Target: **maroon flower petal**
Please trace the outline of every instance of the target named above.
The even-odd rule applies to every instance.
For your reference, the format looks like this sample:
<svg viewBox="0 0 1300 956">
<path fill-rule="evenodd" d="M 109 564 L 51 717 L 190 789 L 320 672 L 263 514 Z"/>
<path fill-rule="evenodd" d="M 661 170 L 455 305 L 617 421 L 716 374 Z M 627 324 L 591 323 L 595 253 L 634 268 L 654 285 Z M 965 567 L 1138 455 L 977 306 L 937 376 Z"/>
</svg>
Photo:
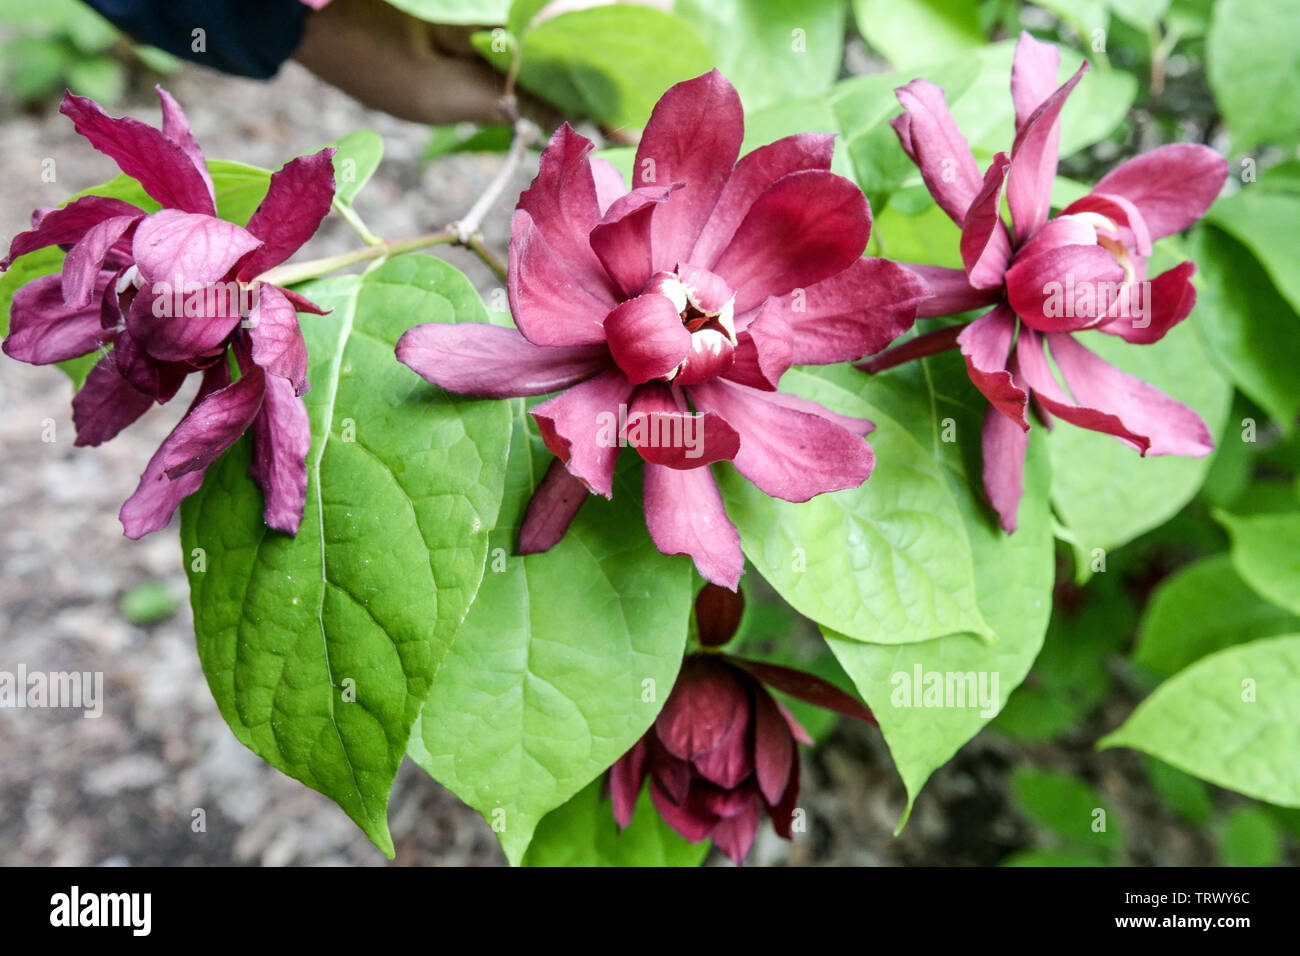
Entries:
<svg viewBox="0 0 1300 956">
<path fill-rule="evenodd" d="M 37 278 L 19 288 L 14 294 L 10 310 L 10 330 L 3 343 L 3 352 L 16 360 L 36 365 L 50 364 L 93 352 L 112 338 L 112 333 L 101 327 L 101 304 L 97 299 L 82 307 L 69 307 L 64 301 L 61 276 L 54 274 Z M 96 284 L 101 294 L 115 274 L 104 270 L 97 277 Z"/>
<path fill-rule="evenodd" d="M 809 413 L 772 400 L 772 394 L 721 380 L 694 386 L 689 393 L 697 408 L 715 412 L 728 421 L 741 435 L 741 447 L 734 460 L 737 470 L 767 495 L 798 503 L 821 493 L 860 486 L 869 476 L 874 464 L 873 452 L 861 437 L 819 415 Z"/>
<path fill-rule="evenodd" d="M 277 287 L 281 293 L 294 305 L 296 311 L 319 315 L 329 314 L 332 310 L 325 309 L 293 290 L 281 287 Z"/>
<path fill-rule="evenodd" d="M 1000 211 L 1004 184 L 1011 168 L 1005 153 L 998 153 L 991 162 L 980 190 L 972 201 L 962 226 L 960 249 L 971 287 L 979 289 L 995 289 L 1001 286 L 1011 255 L 1011 241 Z"/>
<path fill-rule="evenodd" d="M 792 764 L 789 783 L 779 803 L 767 805 L 768 816 L 772 823 L 774 831 L 780 836 L 788 840 L 792 838 L 792 829 L 800 785 L 800 763 L 797 750 Z M 797 741 L 811 746 L 812 740 L 778 701 L 777 705 L 788 723 L 792 723 L 797 730 L 792 730 Z M 799 733 L 804 734 L 804 739 L 800 738 Z"/>
<path fill-rule="evenodd" d="M 947 316 L 992 305 L 999 297 L 1000 289 L 977 289 L 972 286 L 964 269 L 905 263 L 904 267 L 923 281 L 931 293 L 931 297 L 922 299 L 917 303 L 916 318 Z"/>
<path fill-rule="evenodd" d="M 147 194 L 166 208 L 214 217 L 216 210 L 207 182 L 183 148 L 158 130 L 133 118 L 110 118 L 94 101 L 68 92 L 62 101 L 60 112 L 72 119 L 77 132 L 88 139 L 93 147 L 113 159 L 125 174 L 137 180 Z"/>
<path fill-rule="evenodd" d="M 449 324 L 434 322 L 409 328 L 399 339 L 396 349 L 397 358 L 431 383 L 454 393 L 490 398 L 504 398 L 546 394 L 570 387 L 593 376 L 610 365 L 609 350 L 602 344 L 567 347 L 542 347 L 532 344 L 514 329 L 478 323 Z"/>
<path fill-rule="evenodd" d="M 567 274 L 569 282 L 597 301 L 609 300 L 605 312 L 612 303 L 610 283 L 589 241 L 590 234 L 601 218 L 594 179 L 588 155 L 594 145 L 565 123 L 555 133 L 541 155 L 539 171 L 529 188 L 521 194 L 517 205 L 516 222 L 520 211 L 527 213 L 549 249 L 555 267 Z M 512 222 L 511 259 L 515 259 L 514 246 L 519 231 Z M 574 342 L 546 343 L 540 341 L 536 344 L 579 344 Z M 658 181 L 668 183 L 679 177 Z"/>
<path fill-rule="evenodd" d="M 253 365 L 239 380 L 215 391 L 191 408 L 163 444 L 162 469 L 168 478 L 173 479 L 192 472 L 204 470 L 247 430 L 262 407 L 267 388 L 265 372 Z"/>
<path fill-rule="evenodd" d="M 717 818 L 711 814 L 701 812 L 673 802 L 661 785 L 658 778 L 652 776 L 650 787 L 651 798 L 658 813 L 672 829 L 689 842 L 696 843 L 709 837 L 717 822 Z"/>
<path fill-rule="evenodd" d="M 590 493 L 583 482 L 571 474 L 557 457 L 552 460 L 542 480 L 535 489 L 529 501 L 519 532 L 518 553 L 524 555 L 545 552 L 559 542 Z"/>
<path fill-rule="evenodd" d="M 295 308 L 278 287 L 264 284 L 260 286 L 248 320 L 252 344 L 251 353 L 254 362 L 272 375 L 286 379 L 291 383 L 296 395 L 302 395 L 307 389 L 308 355 Z"/>
<path fill-rule="evenodd" d="M 614 468 L 619 450 L 618 431 L 620 405 L 626 404 L 635 387 L 619 369 L 611 369 L 587 380 L 534 407 L 531 412 L 546 445 L 589 490 L 610 499 Z"/>
<path fill-rule="evenodd" d="M 876 725 L 876 720 L 868 708 L 852 696 L 827 681 L 808 673 L 769 663 L 728 657 L 729 661 L 739 667 L 764 684 L 807 703 L 856 719 Z"/>
<path fill-rule="evenodd" d="M 170 400 L 180 388 L 188 374 L 195 369 L 188 363 L 159 362 L 147 354 L 127 329 L 122 329 L 116 335 L 110 355 L 120 374 L 139 391 L 152 397 L 161 404 Z"/>
<path fill-rule="evenodd" d="M 676 272 L 678 278 L 687 297 L 688 303 L 708 316 L 717 316 L 723 313 L 735 292 L 722 277 L 704 267 L 687 262 L 678 264 Z"/>
<path fill-rule="evenodd" d="M 194 138 L 187 118 L 179 104 L 171 95 L 159 85 L 154 85 L 160 99 L 162 111 L 162 131 L 164 136 L 181 148 L 206 185 L 208 194 L 215 206 L 215 190 L 202 152 Z"/>
<path fill-rule="evenodd" d="M 247 231 L 262 242 L 262 246 L 255 251 L 240 265 L 239 278 L 246 281 L 285 261 L 315 234 L 331 207 L 335 186 L 332 158 L 335 148 L 326 148 L 312 155 L 296 158 L 271 175 L 268 192 L 248 222 Z"/>
<path fill-rule="evenodd" d="M 604 329 L 611 356 L 633 384 L 638 384 L 668 375 L 680 366 L 691 350 L 691 334 L 683 325 L 676 307 L 667 296 L 649 293 L 625 301 L 609 312 L 604 321 Z"/>
<path fill-rule="evenodd" d="M 140 393 L 118 372 L 116 364 L 111 355 L 105 355 L 91 370 L 81 388 L 72 400 L 73 418 L 76 431 L 75 444 L 79 446 L 96 446 L 114 437 L 123 429 L 138 419 L 153 403 L 152 397 Z"/>
<path fill-rule="evenodd" d="M 591 230 L 590 244 L 605 270 L 625 296 L 635 296 L 643 290 L 653 271 L 651 248 L 652 213 L 682 184 L 674 183 L 668 186 L 654 186 L 638 188 L 617 199 L 609 208 L 600 223 Z"/>
<path fill-rule="evenodd" d="M 631 822 L 644 781 L 646 760 L 644 740 L 638 740 L 636 744 L 611 767 L 609 778 L 609 789 L 615 820 L 620 828 L 626 828 Z"/>
<path fill-rule="evenodd" d="M 780 406 L 820 417 L 862 438 L 875 429 L 874 423 L 868 419 L 844 415 L 834 412 L 815 402 L 785 392 L 774 392 L 764 396 L 770 401 Z"/>
<path fill-rule="evenodd" d="M 670 695 L 654 724 L 654 731 L 668 753 L 682 760 L 689 760 L 716 750 L 725 743 L 743 748 L 743 741 L 737 742 L 730 736 L 736 724 L 747 727 L 750 705 L 749 692 L 740 674 L 724 663 L 709 657 L 696 655 L 686 657 Z"/>
<path fill-rule="evenodd" d="M 632 187 L 685 183 L 673 200 L 655 211 L 652 223 L 654 271 L 674 269 L 680 261 L 690 259 L 692 250 L 717 203 L 736 162 L 743 136 L 743 112 L 738 93 L 717 69 L 675 85 L 665 92 L 654 108 L 637 149 Z"/>
<path fill-rule="evenodd" d="M 12 261 L 35 250 L 53 245 L 70 245 L 80 240 L 88 229 L 107 219 L 122 216 L 143 217 L 145 213 L 133 205 L 117 199 L 97 196 L 86 196 L 72 202 L 62 208 L 50 210 L 40 217 L 32 229 L 18 234 L 11 242 L 9 253 L 0 263 L 0 270 L 7 269 Z"/>
<path fill-rule="evenodd" d="M 726 378 L 737 383 L 766 391 L 775 391 L 783 374 L 793 364 L 795 353 L 795 340 L 791 324 L 792 312 L 784 300 L 774 297 L 768 299 L 739 335 L 732 366 L 725 374 Z M 836 329 L 831 325 L 829 331 L 833 335 Z"/>
<path fill-rule="evenodd" d="M 747 699 L 742 707 L 738 710 L 715 746 L 706 750 L 696 752 L 692 760 L 693 767 L 700 776 L 724 790 L 732 790 L 754 772 L 754 766 L 751 742 L 750 704 Z M 711 809 L 720 816 L 727 816 L 735 812 L 713 804 Z"/>
<path fill-rule="evenodd" d="M 1228 172 L 1226 160 L 1215 151 L 1203 145 L 1178 143 L 1159 147 L 1123 163 L 1097 183 L 1093 194 L 1119 195 L 1132 202 L 1140 212 L 1152 241 L 1179 232 L 1200 218 L 1217 197 Z"/>
<path fill-rule="evenodd" d="M 1016 328 L 1016 315 L 1007 305 L 1001 304 L 967 326 L 957 338 L 971 379 L 994 408 L 1027 431 L 1030 427 L 1026 415 L 1027 393 L 1015 384 L 1007 365 Z"/>
<path fill-rule="evenodd" d="M 1102 320 L 1123 286 L 1125 273 L 1108 250 L 1096 245 L 1071 245 L 1057 247 L 1027 259 L 1018 259 L 1006 273 L 1007 300 L 1016 313 L 1027 323 L 1039 331 L 1061 332 L 1087 328 Z"/>
<path fill-rule="evenodd" d="M 789 728 L 769 693 L 760 686 L 754 692 L 754 729 L 755 775 L 760 789 L 768 804 L 773 805 L 779 803 L 789 784 L 792 768 L 796 758 L 795 743 Z"/>
<path fill-rule="evenodd" d="M 761 801 L 756 797 L 747 801 L 743 812 L 719 822 L 712 832 L 712 839 L 715 846 L 738 866 L 742 865 L 752 846 L 762 816 L 763 806 Z"/>
<path fill-rule="evenodd" d="M 1131 286 L 1126 291 L 1126 295 L 1112 307 L 1112 314 L 1122 309 L 1124 313 L 1098 327 L 1100 331 L 1116 335 L 1133 344 L 1150 344 L 1162 339 L 1167 332 L 1189 315 L 1196 302 L 1196 291 L 1190 280 L 1197 268 L 1191 260 L 1183 262 L 1152 280 Z"/>
<path fill-rule="evenodd" d="M 260 245 L 260 241 L 240 226 L 210 216 L 165 209 L 141 220 L 135 232 L 132 247 L 133 258 L 146 282 L 180 285 L 196 283 L 207 284 L 223 279 L 242 257 Z"/>
<path fill-rule="evenodd" d="M 264 520 L 269 527 L 296 535 L 303 516 L 308 478 L 306 460 L 311 444 L 310 424 L 306 408 L 291 381 L 276 374 L 267 374 L 265 378 L 265 394 L 260 409 L 252 423 L 252 457 L 250 475 L 264 493 Z"/>
<path fill-rule="evenodd" d="M 1040 104 L 1018 129 L 1011 152 L 1011 168 L 1007 178 L 1006 192 L 1016 240 L 1023 241 L 1047 221 L 1050 210 L 1051 190 L 1057 169 L 1060 137 L 1059 114 L 1066 99 L 1088 69 L 1089 64 L 1085 60 L 1074 75 Z"/>
<path fill-rule="evenodd" d="M 1011 77 L 1011 91 L 1015 108 L 1017 133 L 1026 124 L 1034 112 L 1058 88 L 1059 51 L 1055 44 L 1038 41 L 1027 32 L 1022 30 L 1015 49 Z"/>
<path fill-rule="evenodd" d="M 62 270 L 62 290 L 65 302 L 69 307 L 80 308 L 90 304 L 98 283 L 101 294 L 105 286 L 100 281 L 107 256 L 116 243 L 132 229 L 139 220 L 137 216 L 119 216 L 106 219 L 89 228 L 71 249 L 65 258 Z"/>
<path fill-rule="evenodd" d="M 1095 225 L 1082 216 L 1062 214 L 1048 221 L 1017 249 L 1016 262 L 1026 261 L 1046 252 L 1069 246 L 1097 246 L 1098 237 Z"/>
<path fill-rule="evenodd" d="M 905 111 L 906 121 L 890 123 L 898 134 L 905 150 L 918 166 L 925 184 L 938 205 L 959 225 L 964 221 L 968 209 L 981 187 L 981 177 L 968 144 L 958 128 L 950 112 L 942 89 L 928 81 L 917 79 L 894 91 Z"/>
<path fill-rule="evenodd" d="M 691 469 L 703 467 L 717 461 L 733 459 L 740 448 L 740 437 L 726 421 L 712 413 L 692 415 L 675 389 L 655 383 L 637 389 L 627 417 L 626 442 L 635 448 L 642 458 L 650 463 L 676 469 Z"/>
<path fill-rule="evenodd" d="M 152 359 L 179 363 L 209 354 L 218 349 L 241 320 L 239 297 L 224 284 L 215 284 L 197 289 L 184 296 L 178 296 L 168 289 L 153 293 L 148 286 L 139 290 L 132 301 L 126 317 L 126 326 L 134 340 Z"/>
<path fill-rule="evenodd" d="M 757 197 L 776 181 L 788 173 L 809 169 L 830 170 L 834 135 L 818 133 L 799 133 L 758 148 L 741 158 L 730 175 L 688 258 L 711 267 L 727 246 Z"/>
<path fill-rule="evenodd" d="M 736 313 L 740 315 L 758 306 L 768 295 L 781 296 L 796 288 L 806 288 L 847 268 L 862 255 L 870 232 L 871 214 L 866 198 L 855 184 L 844 178 L 823 170 L 806 170 L 787 174 L 762 193 L 756 200 L 712 269 L 737 290 Z"/>
<path fill-rule="evenodd" d="M 554 252 L 529 214 L 521 208 L 512 218 L 507 285 L 512 315 L 521 333 L 533 344 L 541 346 L 572 346 L 602 343 L 606 339 L 600 323 L 615 304 L 614 296 L 604 287 L 594 294 L 581 284 L 563 261 Z"/>
<path fill-rule="evenodd" d="M 923 279 L 896 263 L 877 258 L 860 258 L 840 273 L 808 287 L 800 301 L 787 296 L 788 317 L 793 337 L 792 363 L 821 365 L 851 360 L 875 353 L 912 327 L 918 308 L 929 300 L 930 294 Z"/>
<path fill-rule="evenodd" d="M 1023 471 L 1029 431 L 991 404 L 986 412 L 982 430 L 982 472 L 983 484 L 990 503 L 999 516 L 999 522 L 1004 531 L 1010 535 L 1016 530 L 1018 506 L 1023 495 Z"/>
<path fill-rule="evenodd" d="M 727 517 L 715 480 L 708 468 L 681 470 L 646 464 L 644 468 L 643 495 L 647 528 L 658 550 L 666 555 L 687 554 L 693 559 L 696 569 L 705 580 L 734 591 L 744 570 L 744 559 L 738 533 Z"/>
</svg>

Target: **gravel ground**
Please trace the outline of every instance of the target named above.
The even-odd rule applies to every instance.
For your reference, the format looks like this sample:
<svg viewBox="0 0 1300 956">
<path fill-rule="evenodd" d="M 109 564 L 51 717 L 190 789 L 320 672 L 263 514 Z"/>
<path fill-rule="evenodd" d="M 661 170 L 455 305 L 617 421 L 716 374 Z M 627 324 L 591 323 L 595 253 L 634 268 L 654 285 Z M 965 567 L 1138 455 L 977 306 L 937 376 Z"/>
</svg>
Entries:
<svg viewBox="0 0 1300 956">
<path fill-rule="evenodd" d="M 0 670 L 103 672 L 106 699 L 102 718 L 87 720 L 67 710 L 0 710 L 0 864 L 322 864 L 383 865 L 386 861 L 330 801 L 267 766 L 236 742 L 217 712 L 197 663 L 177 535 L 167 531 L 134 543 L 122 537 L 116 514 L 151 454 L 189 401 L 184 395 L 97 450 L 73 448 L 69 383 L 60 373 L 3 359 L 0 370 Z M 805 757 L 804 803 L 810 828 L 791 845 L 763 830 L 751 861 L 758 864 L 991 864 L 1034 841 L 1036 835 L 1008 804 L 1007 768 L 1024 760 L 1087 774 L 1117 806 L 1144 820 L 1132 852 L 1135 862 L 1208 863 L 1210 850 L 1201 838 L 1165 819 L 1145 789 L 1133 755 L 1091 753 L 1088 738 L 1075 747 L 1026 752 L 985 733 L 933 778 L 901 838 L 892 837 L 904 794 L 877 732 L 843 727 L 818 754 Z M 230 78 L 190 66 L 166 84 L 184 105 L 206 154 L 269 167 L 364 125 L 386 138 L 386 160 L 357 203 L 360 212 L 380 235 L 399 238 L 436 228 L 464 212 L 498 167 L 497 156 L 452 157 L 422 171 L 417 161 L 427 130 L 367 111 L 290 63 L 270 85 Z M 9 171 L 0 205 L 0 236 L 25 229 L 31 211 L 116 173 L 109 160 L 90 150 L 53 109 L 28 113 L 0 101 L 0 166 Z M 391 821 L 399 865 L 502 865 L 492 832 L 476 814 L 408 763 L 392 791 Z M 129 623 L 118 610 L 119 601 L 134 585 L 159 581 L 181 599 L 176 615 L 146 628 Z M 526 168 L 485 225 L 489 246 L 505 249 L 510 201 L 535 170 Z M 352 249 L 356 240 L 344 224 L 332 219 L 303 256 Z M 157 102 L 143 85 L 114 110 L 157 122 Z M 487 293 L 497 282 L 477 261 L 451 250 L 447 254 Z M 39 172 L 47 156 L 57 162 L 57 183 L 43 183 Z M 190 824 L 198 807 L 205 811 L 206 831 L 194 833 Z M 1098 722 L 1113 727 L 1125 711 L 1122 707 Z M 41 440 L 52 421 L 54 442 Z"/>
</svg>

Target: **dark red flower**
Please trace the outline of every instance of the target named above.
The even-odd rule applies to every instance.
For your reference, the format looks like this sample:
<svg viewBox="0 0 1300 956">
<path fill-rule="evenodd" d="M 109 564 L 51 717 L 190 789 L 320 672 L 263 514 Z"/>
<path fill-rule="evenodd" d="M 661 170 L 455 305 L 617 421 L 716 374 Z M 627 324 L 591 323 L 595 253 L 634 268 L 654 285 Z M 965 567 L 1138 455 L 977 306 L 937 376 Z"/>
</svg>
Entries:
<svg viewBox="0 0 1300 956">
<path fill-rule="evenodd" d="M 855 699 L 819 678 L 783 667 L 710 653 L 688 655 L 666 704 L 649 731 L 610 770 L 608 784 L 614 816 L 621 828 L 631 821 L 642 786 L 648 777 L 652 801 L 662 818 L 690 843 L 709 839 L 739 866 L 747 855 L 764 814 L 770 818 L 776 833 L 789 840 L 799 788 L 799 762 L 796 743 L 811 744 L 812 740 L 792 715 L 773 697 L 765 685 L 842 714 L 875 723 L 869 711 Z"/>
<path fill-rule="evenodd" d="M 670 88 L 657 104 L 638 148 L 631 192 L 610 163 L 588 157 L 592 144 L 565 125 L 550 139 L 532 186 L 521 195 L 511 228 L 508 293 L 518 331 L 482 324 L 425 324 L 404 333 L 397 357 L 433 383 L 459 393 L 498 398 L 561 393 L 531 410 L 546 444 L 558 459 L 534 494 L 520 536 L 520 552 L 545 551 L 561 538 L 588 491 L 609 497 L 619 446 L 630 443 L 645 461 L 643 489 L 647 527 L 661 552 L 690 554 L 705 579 L 735 589 L 743 568 L 743 554 L 708 465 L 727 460 L 766 494 L 793 501 L 862 484 L 873 468 L 872 452 L 863 438 L 871 425 L 776 390 L 791 364 L 832 364 L 876 351 L 910 327 L 925 285 L 894 263 L 862 257 L 871 225 L 869 205 L 857 185 L 830 172 L 832 136 L 808 133 L 787 137 L 737 159 L 744 131 L 740 101 L 732 85 L 716 70 Z"/>
<path fill-rule="evenodd" d="M 206 468 L 251 426 L 253 434 L 252 475 L 266 496 L 264 518 L 271 527 L 296 533 L 303 512 L 310 427 L 300 395 L 308 389 L 306 350 L 296 312 L 322 310 L 293 292 L 259 281 L 258 277 L 293 254 L 314 233 L 330 207 L 334 188 L 331 149 L 294 160 L 272 175 L 268 193 L 245 228 L 217 218 L 213 183 L 181 107 L 159 87 L 163 116 L 161 131 L 131 118 L 110 118 L 92 100 L 67 93 L 60 108 L 94 147 L 111 158 L 164 208 L 151 214 L 121 200 L 91 195 L 35 217 L 32 229 L 15 237 L 0 268 L 34 250 L 58 244 L 67 251 L 61 273 L 34 279 L 15 293 L 4 352 L 21 361 L 44 365 L 107 349 L 72 402 L 77 445 L 97 445 L 112 438 L 154 404 L 170 401 L 190 373 L 202 374 L 202 386 L 185 416 L 155 454 L 120 515 L 127 537 L 136 538 L 165 526 L 181 500 L 200 486 Z M 240 371 L 233 382 L 229 354 Z"/>
<path fill-rule="evenodd" d="M 1099 182 L 1093 191 L 1049 219 L 1051 191 L 1057 168 L 1060 110 L 1089 64 L 1057 88 L 1058 49 L 1023 32 L 1016 49 L 1011 79 L 1017 130 L 1010 154 L 999 153 L 983 176 L 949 111 L 941 88 L 918 79 L 895 91 L 905 110 L 892 124 L 938 205 L 962 228 L 960 248 L 965 270 L 910 265 L 936 293 L 918 309 L 919 316 L 941 316 L 992 305 L 991 310 L 970 324 L 947 327 L 909 341 L 859 366 L 873 372 L 950 347 L 961 348 L 972 381 L 989 402 L 983 432 L 983 484 L 1006 532 L 1015 531 L 1029 423 L 1028 404 L 1032 396 L 1045 421 L 1056 416 L 1080 427 L 1111 434 L 1146 454 L 1205 455 L 1214 449 L 1209 431 L 1195 411 L 1111 365 L 1076 340 L 1073 333 L 1093 328 L 1140 345 L 1157 341 L 1189 314 L 1195 303 L 1194 263 L 1184 262 L 1147 282 L 1147 261 L 1153 240 L 1181 231 L 1199 219 L 1218 194 L 1228 171 L 1225 159 L 1210 148 L 1194 144 L 1169 144 L 1125 162 Z M 1009 230 L 999 211 L 1004 190 L 1013 225 Z M 1062 389 L 1049 363 L 1045 345 L 1065 381 Z"/>
</svg>

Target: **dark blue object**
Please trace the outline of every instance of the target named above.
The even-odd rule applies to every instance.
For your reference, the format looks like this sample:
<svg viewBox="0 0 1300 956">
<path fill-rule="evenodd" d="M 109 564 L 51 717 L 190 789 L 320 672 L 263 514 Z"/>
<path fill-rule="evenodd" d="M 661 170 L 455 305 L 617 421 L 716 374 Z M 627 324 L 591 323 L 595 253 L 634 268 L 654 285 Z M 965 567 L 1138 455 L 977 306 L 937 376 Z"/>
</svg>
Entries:
<svg viewBox="0 0 1300 956">
<path fill-rule="evenodd" d="M 312 11 L 298 0 L 84 0 L 87 4 L 138 42 L 158 47 L 176 56 L 228 73 L 262 79 L 272 77 L 301 41 L 306 15 Z M 202 29 L 205 52 L 196 51 L 194 30 Z"/>
</svg>

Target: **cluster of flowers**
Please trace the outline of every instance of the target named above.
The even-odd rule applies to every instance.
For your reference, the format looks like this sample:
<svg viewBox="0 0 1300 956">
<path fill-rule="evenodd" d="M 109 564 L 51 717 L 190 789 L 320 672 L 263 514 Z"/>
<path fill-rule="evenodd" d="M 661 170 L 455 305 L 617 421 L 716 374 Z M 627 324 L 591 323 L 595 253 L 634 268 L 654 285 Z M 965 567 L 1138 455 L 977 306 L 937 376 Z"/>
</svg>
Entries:
<svg viewBox="0 0 1300 956">
<path fill-rule="evenodd" d="M 507 289 L 516 330 L 476 323 L 416 325 L 397 344 L 398 359 L 444 390 L 492 399 L 556 394 L 530 411 L 555 460 L 529 502 L 519 538 L 520 553 L 542 552 L 560 541 L 588 493 L 611 496 L 618 450 L 630 444 L 644 461 L 643 504 L 649 535 L 665 554 L 688 554 L 710 586 L 737 592 L 745 557 L 708 465 L 726 460 L 767 495 L 796 502 L 866 482 L 875 461 L 864 436 L 874 427 L 778 389 L 790 366 L 860 360 L 870 373 L 944 349 L 961 348 L 971 380 L 989 403 L 983 431 L 983 485 L 1005 531 L 1015 531 L 1031 406 L 1045 425 L 1055 418 L 1116 436 L 1146 454 L 1205 455 L 1213 448 L 1207 427 L 1191 409 L 1103 361 L 1072 335 L 1091 328 L 1141 345 L 1157 341 L 1193 309 L 1191 261 L 1146 280 L 1153 240 L 1184 229 L 1204 214 L 1226 178 L 1226 161 L 1203 145 L 1168 145 L 1122 164 L 1086 196 L 1050 217 L 1062 107 L 1088 66 L 1058 87 L 1058 49 L 1022 34 L 1011 71 L 1016 137 L 982 175 L 937 86 L 918 79 L 895 91 L 905 111 L 892 124 L 938 205 L 961 227 L 962 270 L 863 258 L 871 227 L 870 206 L 857 185 L 831 172 L 832 136 L 812 133 L 789 136 L 740 157 L 744 119 L 738 93 L 717 70 L 670 88 L 656 106 L 636 152 L 632 187 L 566 123 L 553 135 L 512 219 Z M 217 219 L 212 182 L 179 106 L 162 90 L 163 130 L 106 115 L 92 102 L 69 94 L 61 110 L 163 208 L 150 214 L 119 200 L 90 196 L 37 216 L 32 230 L 14 238 L 7 261 L 50 244 L 68 250 L 62 273 L 30 282 L 15 295 L 6 353 L 38 365 L 106 349 L 73 403 L 78 445 L 106 441 L 198 371 L 203 380 L 189 412 L 156 453 L 121 516 L 131 538 L 162 527 L 218 455 L 252 426 L 253 476 L 265 493 L 267 524 L 293 534 L 302 518 L 310 430 L 300 397 L 307 387 L 307 357 L 296 313 L 321 311 L 293 292 L 257 280 L 314 234 L 333 197 L 330 151 L 294 160 L 272 177 L 268 195 L 245 228 Z M 611 771 L 615 817 L 626 826 L 646 776 L 658 812 L 689 840 L 710 836 L 734 860 L 744 859 L 764 810 L 787 837 L 799 773 L 794 742 L 807 736 L 763 684 L 868 720 L 862 705 L 811 677 L 707 651 L 690 657 L 656 725 Z M 985 314 L 888 346 L 921 318 L 977 310 Z M 206 294 L 223 283 L 241 294 L 223 299 Z M 185 289 L 183 316 L 169 306 Z M 1005 192 L 1012 224 L 1000 213 Z"/>
</svg>

